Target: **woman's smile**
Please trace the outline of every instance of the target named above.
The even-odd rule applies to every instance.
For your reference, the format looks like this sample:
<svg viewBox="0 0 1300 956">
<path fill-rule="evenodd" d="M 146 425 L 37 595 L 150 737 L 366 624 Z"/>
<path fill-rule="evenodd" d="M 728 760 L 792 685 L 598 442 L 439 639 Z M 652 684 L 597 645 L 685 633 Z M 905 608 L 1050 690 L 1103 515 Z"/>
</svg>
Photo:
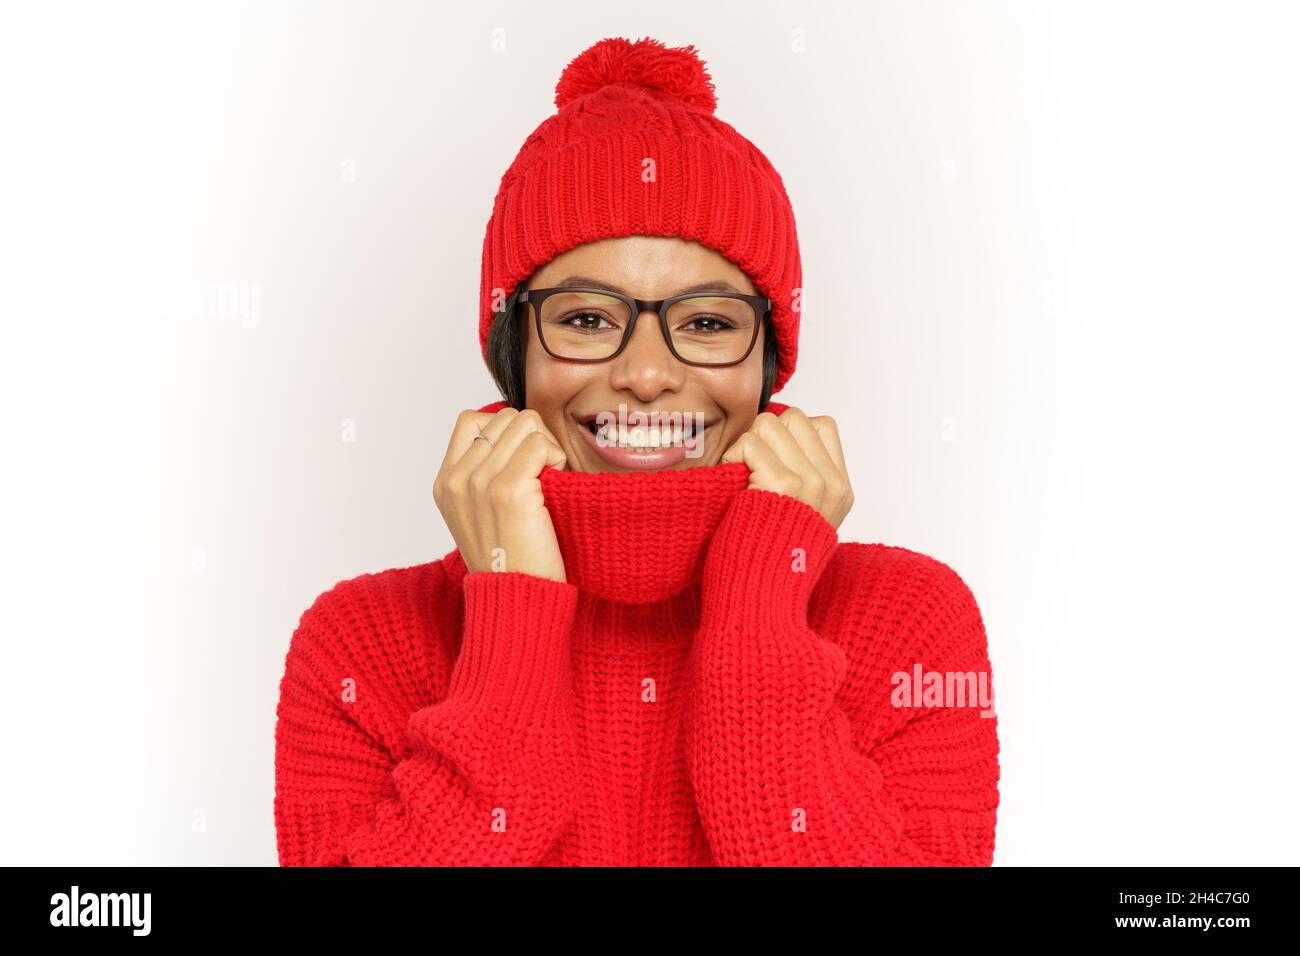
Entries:
<svg viewBox="0 0 1300 956">
<path fill-rule="evenodd" d="M 643 413 L 644 417 L 607 411 L 578 417 L 573 424 L 580 437 L 608 467 L 617 469 L 650 470 L 674 467 L 702 455 L 706 431 L 711 424 L 704 421 L 703 413 L 681 412 L 665 412 Z"/>
</svg>

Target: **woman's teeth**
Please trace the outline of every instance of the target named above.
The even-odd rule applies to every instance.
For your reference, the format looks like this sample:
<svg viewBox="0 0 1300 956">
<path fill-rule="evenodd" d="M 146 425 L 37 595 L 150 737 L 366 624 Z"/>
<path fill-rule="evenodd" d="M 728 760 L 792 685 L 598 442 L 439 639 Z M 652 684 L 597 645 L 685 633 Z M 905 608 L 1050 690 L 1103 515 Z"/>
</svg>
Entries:
<svg viewBox="0 0 1300 956">
<path fill-rule="evenodd" d="M 637 426 L 629 429 L 620 429 L 614 423 L 597 429 L 593 421 L 589 426 L 601 444 L 608 446 L 613 445 L 632 451 L 647 451 L 664 447 L 672 447 L 692 438 L 695 432 L 695 423 L 658 428 Z"/>
</svg>

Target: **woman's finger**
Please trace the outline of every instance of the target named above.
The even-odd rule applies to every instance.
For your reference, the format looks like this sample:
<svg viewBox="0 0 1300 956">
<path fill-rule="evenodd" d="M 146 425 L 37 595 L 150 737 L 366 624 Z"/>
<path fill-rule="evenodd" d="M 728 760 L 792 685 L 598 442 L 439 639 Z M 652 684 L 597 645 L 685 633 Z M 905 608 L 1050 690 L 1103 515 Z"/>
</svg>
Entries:
<svg viewBox="0 0 1300 956">
<path fill-rule="evenodd" d="M 848 474 L 846 462 L 839 435 L 837 423 L 829 416 L 816 416 L 808 419 L 809 424 L 817 431 L 827 452 L 836 463 L 842 475 L 848 480 Z"/>
<path fill-rule="evenodd" d="M 748 488 L 759 488 L 796 497 L 803 480 L 798 475 L 789 469 L 779 456 L 753 429 L 743 434 L 722 456 L 721 463 L 742 462 L 751 470 Z"/>
<path fill-rule="evenodd" d="M 451 468 L 473 470 L 490 454 L 493 445 L 502 435 L 519 412 L 515 409 L 507 407 L 494 413 L 473 413 L 458 420 L 448 451 L 448 456 Z M 480 442 L 476 439 L 480 434 L 489 440 Z"/>
<path fill-rule="evenodd" d="M 528 432 L 517 442 L 514 454 L 507 460 L 499 473 L 501 480 L 511 482 L 521 482 L 527 479 L 537 478 L 544 467 L 553 467 L 562 470 L 566 463 L 566 457 L 560 446 L 550 438 L 548 430 L 542 429 Z"/>
<path fill-rule="evenodd" d="M 834 444 L 835 451 L 828 447 L 814 420 L 810 419 L 799 409 L 791 408 L 780 416 L 781 421 L 800 443 L 806 454 L 821 472 L 824 483 L 821 505 L 818 510 L 837 528 L 851 509 L 853 501 L 852 487 L 846 471 L 840 461 L 836 460 L 837 455 L 842 458 L 837 435 Z M 834 425 L 832 421 L 827 431 L 834 433 Z"/>
<path fill-rule="evenodd" d="M 820 511 L 823 505 L 822 500 L 826 486 L 826 478 L 812 462 L 799 441 L 782 420 L 773 414 L 764 412 L 757 417 L 752 428 L 781 458 L 787 467 L 800 478 L 800 488 L 793 496 Z"/>
<path fill-rule="evenodd" d="M 778 419 L 798 442 L 805 455 L 813 465 L 827 480 L 828 486 L 837 475 L 847 484 L 847 477 L 840 464 L 834 458 L 823 440 L 821 435 L 807 415 L 798 408 L 791 407 L 781 414 Z"/>
<path fill-rule="evenodd" d="M 525 409 L 512 418 L 499 437 L 493 439 L 495 446 L 486 458 L 476 467 L 476 471 L 485 471 L 493 476 L 502 472 L 517 454 L 520 447 L 531 434 L 540 434 L 548 449 L 547 459 L 538 464 L 538 471 L 548 464 L 561 468 L 566 460 L 562 450 L 535 410 Z M 559 466 L 555 466 L 556 456 L 550 449 L 558 453 Z"/>
</svg>

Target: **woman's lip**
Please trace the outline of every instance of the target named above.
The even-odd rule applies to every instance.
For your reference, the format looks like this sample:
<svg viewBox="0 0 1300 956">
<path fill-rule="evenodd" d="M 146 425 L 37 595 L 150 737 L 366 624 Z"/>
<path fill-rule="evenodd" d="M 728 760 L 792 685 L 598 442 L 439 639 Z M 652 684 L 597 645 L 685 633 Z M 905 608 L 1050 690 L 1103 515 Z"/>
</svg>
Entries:
<svg viewBox="0 0 1300 956">
<path fill-rule="evenodd" d="M 603 461 L 614 467 L 641 470 L 666 468 L 677 464 L 685 459 L 688 449 L 684 443 L 638 453 L 611 445 L 602 445 L 586 423 L 579 421 L 577 426 L 589 445 Z M 697 443 L 692 447 L 698 447 L 707 426 L 698 430 L 690 441 Z"/>
</svg>

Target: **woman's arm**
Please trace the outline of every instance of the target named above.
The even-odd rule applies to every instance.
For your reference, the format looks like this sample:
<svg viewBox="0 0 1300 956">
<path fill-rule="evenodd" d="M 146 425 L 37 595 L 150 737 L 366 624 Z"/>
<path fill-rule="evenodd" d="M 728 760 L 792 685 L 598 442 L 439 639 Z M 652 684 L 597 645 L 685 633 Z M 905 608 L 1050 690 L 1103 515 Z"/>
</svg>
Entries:
<svg viewBox="0 0 1300 956">
<path fill-rule="evenodd" d="M 701 624 L 692 652 L 693 693 L 688 705 L 687 752 L 697 804 L 717 865 L 990 865 L 992 856 L 998 779 L 996 717 L 982 718 L 975 707 L 928 708 L 865 716 L 873 730 L 865 750 L 854 744 L 854 727 L 836 699 L 848 674 L 845 652 L 810 629 L 807 617 L 810 596 L 837 545 L 837 531 L 815 509 L 789 496 L 753 488 L 742 491 L 721 522 L 704 565 Z M 983 624 L 969 589 L 950 568 L 929 560 L 925 586 L 905 575 L 870 592 L 879 596 L 836 616 L 869 637 L 907 634 L 895 644 L 909 660 L 881 661 L 882 671 L 912 671 L 914 655 L 926 670 L 988 670 Z M 847 585 L 829 600 L 854 600 Z M 888 694 L 868 694 L 891 710 Z"/>
<path fill-rule="evenodd" d="M 453 666 L 439 653 L 433 685 L 448 689 L 444 700 L 414 710 L 404 720 L 405 740 L 382 740 L 358 719 L 357 703 L 343 700 L 344 680 L 368 671 L 419 697 L 424 691 L 400 686 L 413 675 L 384 658 L 384 647 L 366 637 L 365 621 L 383 626 L 385 607 L 359 607 L 329 591 L 303 615 L 288 652 L 277 721 L 275 816 L 281 865 L 348 866 L 397 865 L 536 865 L 559 836 L 575 811 L 577 768 L 569 648 L 577 591 L 573 585 L 521 573 L 471 572 L 464 577 L 463 643 Z M 366 699 L 367 711 L 402 705 L 397 690 L 383 700 Z M 373 681 L 363 679 L 356 695 L 374 694 Z"/>
</svg>

